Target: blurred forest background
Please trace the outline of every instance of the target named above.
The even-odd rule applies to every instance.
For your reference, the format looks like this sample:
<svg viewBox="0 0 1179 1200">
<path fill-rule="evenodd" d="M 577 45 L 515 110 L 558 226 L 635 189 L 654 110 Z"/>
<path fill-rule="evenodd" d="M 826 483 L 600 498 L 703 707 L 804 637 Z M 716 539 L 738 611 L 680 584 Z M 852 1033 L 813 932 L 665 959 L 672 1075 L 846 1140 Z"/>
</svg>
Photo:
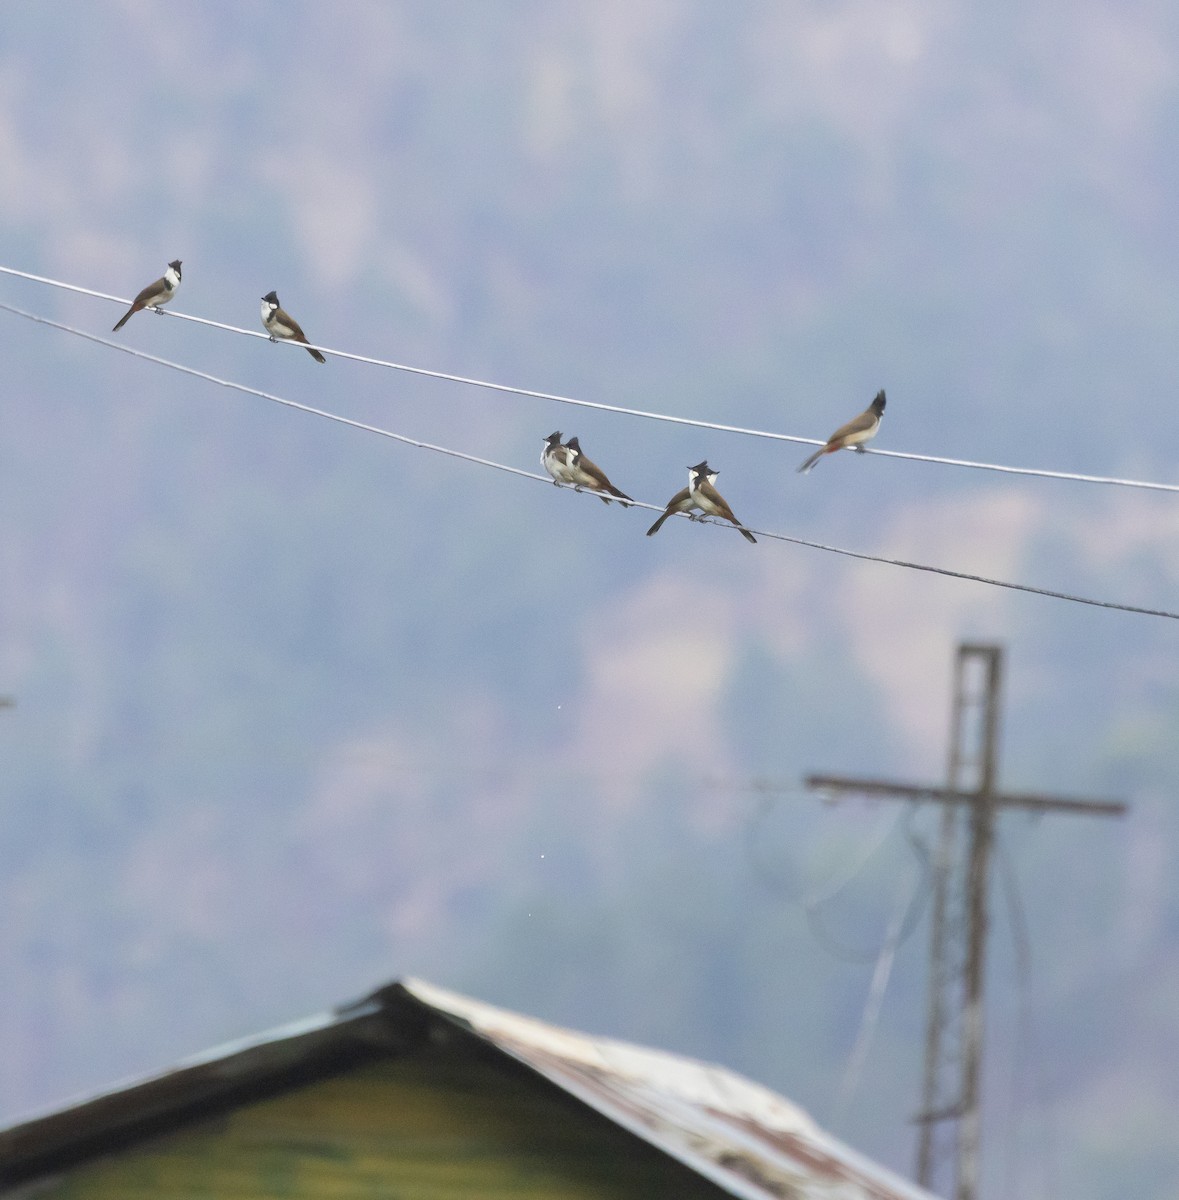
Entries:
<svg viewBox="0 0 1179 1200">
<path fill-rule="evenodd" d="M 861 1150 L 909 1173 L 918 1096 L 928 930 L 924 920 L 902 946 L 862 1078 L 839 1100 L 875 956 L 896 906 L 920 887 L 909 831 L 929 837 L 936 815 L 855 803 L 832 809 L 792 789 L 808 770 L 943 778 L 953 649 L 960 638 L 1000 640 L 1009 650 L 1000 777 L 1005 787 L 1123 797 L 1134 805 L 1126 821 L 1004 818 L 992 935 L 985 1188 L 989 1196 L 1168 1199 L 1179 1193 L 1179 1077 L 1174 1070 L 1179 984 L 1179 691 L 1177 623 L 1026 596 L 674 521 L 647 540 L 650 517 L 367 435 L 203 383 L 0 312 L 5 382 L 0 441 L 0 691 L 19 701 L 0 715 L 0 1122 L 350 998 L 409 973 L 551 1021 L 725 1063 L 785 1093 Z M 0 14 L 0 263 L 128 297 L 182 258 L 178 309 L 255 329 L 260 295 L 274 288 L 314 342 L 443 371 L 706 420 L 822 437 L 888 388 L 879 447 L 1142 479 L 1175 480 L 1179 306 L 1179 15 L 1161 0 L 951 4 L 938 0 L 309 3 L 8 0 Z M 141 314 L 116 336 L 131 346 L 415 437 L 534 470 L 544 435 L 561 428 L 634 497 L 663 503 L 706 456 L 736 513 L 751 526 L 1133 604 L 1179 608 L 1179 501 L 1174 496 L 840 454 L 797 476 L 806 448 L 638 420 L 405 375 Z M 5 276 L 0 300 L 108 335 L 119 307 Z M 767 802 L 749 786 L 765 778 L 789 789 Z M 1017 958 L 1021 920 L 1030 932 L 1030 971 Z"/>
</svg>

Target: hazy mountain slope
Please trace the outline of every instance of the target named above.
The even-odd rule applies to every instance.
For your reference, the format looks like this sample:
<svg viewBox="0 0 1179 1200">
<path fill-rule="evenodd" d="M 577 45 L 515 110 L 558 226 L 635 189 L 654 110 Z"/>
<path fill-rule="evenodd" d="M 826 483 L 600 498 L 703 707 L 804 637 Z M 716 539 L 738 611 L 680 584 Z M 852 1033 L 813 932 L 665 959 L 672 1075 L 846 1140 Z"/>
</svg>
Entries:
<svg viewBox="0 0 1179 1200">
<path fill-rule="evenodd" d="M 0 714 L 0 979 L 0 1114 L 8 1117 L 415 971 L 549 1019 L 725 1060 L 831 1117 L 872 967 L 840 961 L 831 946 L 871 956 L 915 866 L 901 825 L 867 807 L 835 813 L 791 795 L 764 817 L 744 782 L 830 768 L 935 780 L 943 771 L 951 654 L 958 638 L 999 638 L 1010 648 L 1002 776 L 1007 785 L 1126 795 L 1136 810 L 1119 828 L 1064 819 L 1008 828 L 1034 949 L 1031 1043 L 1019 1041 L 1017 968 L 996 898 L 988 1168 L 993 1194 L 1106 1196 L 1117 1178 L 1142 1198 L 1174 1194 L 1176 1094 L 1159 1065 L 1177 959 L 1173 792 L 1179 769 L 1175 623 L 1070 606 L 674 522 L 647 540 L 650 518 L 237 395 L 0 313 L 6 384 L 0 455 L 0 688 L 20 704 Z M 129 296 L 178 255 L 186 268 L 177 308 L 251 328 L 271 287 L 318 342 L 403 362 L 626 406 L 821 437 L 888 387 L 883 447 L 1093 472 L 1174 478 L 1173 332 L 1179 309 L 1174 244 L 1175 29 L 1163 5 L 952 9 L 930 4 L 368 5 L 241 6 L 101 5 L 72 9 L 68 25 L 28 1 L 8 5 L 0 22 L 0 263 Z M 840 455 L 797 477 L 804 448 L 609 415 L 346 363 L 142 314 L 116 335 L 120 342 L 407 435 L 535 471 L 542 437 L 562 428 L 635 497 L 662 504 L 706 455 L 736 512 L 753 527 L 1109 599 L 1179 608 L 1179 511 L 1173 498 Z M 867 1151 L 907 1170 L 920 1050 L 925 925 L 904 945 L 862 1086 L 840 1130 Z M 119 308 L 0 277 L 0 299 L 107 335 Z M 825 909 L 818 937 L 798 905 L 863 857 L 867 866 Z"/>
</svg>

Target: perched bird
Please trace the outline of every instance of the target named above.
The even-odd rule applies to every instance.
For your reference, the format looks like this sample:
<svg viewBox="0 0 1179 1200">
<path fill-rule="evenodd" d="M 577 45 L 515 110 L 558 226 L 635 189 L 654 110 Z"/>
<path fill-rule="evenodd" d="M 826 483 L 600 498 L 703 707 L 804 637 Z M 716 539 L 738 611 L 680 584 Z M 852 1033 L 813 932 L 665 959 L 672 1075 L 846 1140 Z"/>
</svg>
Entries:
<svg viewBox="0 0 1179 1200">
<path fill-rule="evenodd" d="M 755 544 L 757 539 L 738 521 L 727 503 L 715 488 L 715 483 L 718 473 L 711 470 L 705 461 L 689 469 L 689 488 L 690 498 L 694 506 L 706 515 L 717 516 L 735 525 L 749 542 Z"/>
<path fill-rule="evenodd" d="M 825 444 L 803 462 L 797 470 L 801 473 L 807 473 L 823 455 L 847 448 L 863 453 L 863 444 L 872 439 L 878 431 L 886 403 L 885 391 L 880 389 L 868 409 L 835 431 Z"/>
<path fill-rule="evenodd" d="M 137 312 L 149 307 L 158 309 L 172 299 L 181 281 L 181 260 L 176 260 L 169 263 L 164 275 L 140 291 L 129 309 L 114 326 L 112 331 L 117 331 Z"/>
<path fill-rule="evenodd" d="M 648 537 L 654 535 L 669 516 L 678 513 L 687 513 L 690 519 L 700 519 L 693 516 L 693 509 L 704 515 L 717 516 L 735 525 L 749 542 L 756 544 L 756 539 L 738 520 L 727 503 L 715 488 L 715 483 L 719 473 L 714 471 L 704 461 L 689 469 L 689 482 L 687 487 L 676 493 L 668 503 L 664 511 L 647 532 Z"/>
<path fill-rule="evenodd" d="M 541 457 L 541 464 L 552 478 L 555 485 L 574 485 L 573 473 L 570 464 L 570 453 L 568 447 L 561 444 L 561 431 L 556 431 L 544 439 L 544 447 Z"/>
<path fill-rule="evenodd" d="M 617 499 L 625 506 L 633 502 L 631 498 L 614 486 L 600 468 L 582 453 L 578 437 L 572 437 L 566 444 L 566 459 L 571 483 L 578 492 L 584 488 L 595 492 L 606 504 L 610 503 L 611 498 Z"/>
<path fill-rule="evenodd" d="M 324 356 L 315 348 L 307 344 L 308 340 L 297 322 L 281 308 L 276 292 L 272 291 L 262 297 L 261 312 L 262 322 L 272 341 L 277 339 L 294 341 L 304 344 L 312 357 L 321 364 L 326 362 Z"/>
</svg>

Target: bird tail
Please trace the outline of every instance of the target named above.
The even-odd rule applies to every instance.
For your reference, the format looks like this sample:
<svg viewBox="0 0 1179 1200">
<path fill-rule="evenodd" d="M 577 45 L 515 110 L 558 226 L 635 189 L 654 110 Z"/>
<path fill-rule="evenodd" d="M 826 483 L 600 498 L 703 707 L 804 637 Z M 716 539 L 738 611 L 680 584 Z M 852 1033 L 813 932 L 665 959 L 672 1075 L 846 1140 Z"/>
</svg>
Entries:
<svg viewBox="0 0 1179 1200">
<path fill-rule="evenodd" d="M 325 357 L 315 348 L 308 346 L 308 351 L 317 362 L 322 364 L 326 363 Z"/>
<path fill-rule="evenodd" d="M 717 513 L 735 526 L 748 541 L 752 544 L 756 544 L 756 539 L 748 529 L 746 529 L 731 511 L 721 513 Z"/>
<path fill-rule="evenodd" d="M 609 490 L 612 496 L 619 500 L 625 508 L 634 503 L 633 499 L 612 485 L 610 485 Z"/>
<path fill-rule="evenodd" d="M 647 536 L 651 536 L 657 533 L 670 514 L 670 509 L 661 514 L 647 531 Z"/>
<path fill-rule="evenodd" d="M 112 332 L 118 331 L 129 319 L 137 310 L 133 304 L 132 306 L 120 319 L 113 328 Z"/>
<path fill-rule="evenodd" d="M 827 447 L 825 444 L 804 461 L 797 469 L 799 473 L 808 473 L 822 456 L 827 452 Z"/>
</svg>

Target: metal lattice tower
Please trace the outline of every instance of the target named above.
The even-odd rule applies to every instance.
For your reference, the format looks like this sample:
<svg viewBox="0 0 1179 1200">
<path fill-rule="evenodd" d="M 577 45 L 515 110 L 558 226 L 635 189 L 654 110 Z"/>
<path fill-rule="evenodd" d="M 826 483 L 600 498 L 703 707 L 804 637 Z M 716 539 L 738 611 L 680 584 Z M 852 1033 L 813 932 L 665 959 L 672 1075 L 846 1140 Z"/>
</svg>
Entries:
<svg viewBox="0 0 1179 1200">
<path fill-rule="evenodd" d="M 925 1055 L 916 1174 L 922 1186 L 932 1188 L 938 1175 L 957 1159 L 961 1177 L 964 1157 L 968 1175 L 977 1177 L 978 1119 L 982 1032 L 981 989 L 976 997 L 970 996 L 972 904 L 967 901 L 981 888 L 977 903 L 984 924 L 975 973 L 981 981 L 985 943 L 986 860 L 992 835 L 993 810 L 982 798 L 992 795 L 996 767 L 1002 656 L 998 646 L 959 645 L 955 663 L 947 787 L 958 792 L 972 792 L 980 797 L 969 822 L 961 806 L 947 804 L 942 812 L 934 861 L 933 899 Z M 980 862 L 969 850 L 981 832 L 987 845 Z M 978 829 L 978 809 L 987 808 L 984 829 Z M 970 1153 L 964 1144 L 968 1117 L 971 1122 Z M 969 1185 L 968 1196 L 977 1190 L 976 1179 Z"/>
<path fill-rule="evenodd" d="M 1122 815 L 1127 807 L 1122 802 L 1089 800 L 1030 793 L 1002 793 L 996 790 L 998 739 L 1003 661 L 1001 646 L 960 643 L 956 656 L 947 785 L 941 788 L 877 780 L 811 775 L 804 785 L 836 796 L 851 793 L 943 805 L 935 853 L 926 1039 L 916 1172 L 919 1183 L 933 1191 L 952 1165 L 956 1200 L 977 1200 L 979 1192 L 985 960 L 988 926 L 989 863 L 997 814 L 1007 809 L 1098 815 Z"/>
</svg>

